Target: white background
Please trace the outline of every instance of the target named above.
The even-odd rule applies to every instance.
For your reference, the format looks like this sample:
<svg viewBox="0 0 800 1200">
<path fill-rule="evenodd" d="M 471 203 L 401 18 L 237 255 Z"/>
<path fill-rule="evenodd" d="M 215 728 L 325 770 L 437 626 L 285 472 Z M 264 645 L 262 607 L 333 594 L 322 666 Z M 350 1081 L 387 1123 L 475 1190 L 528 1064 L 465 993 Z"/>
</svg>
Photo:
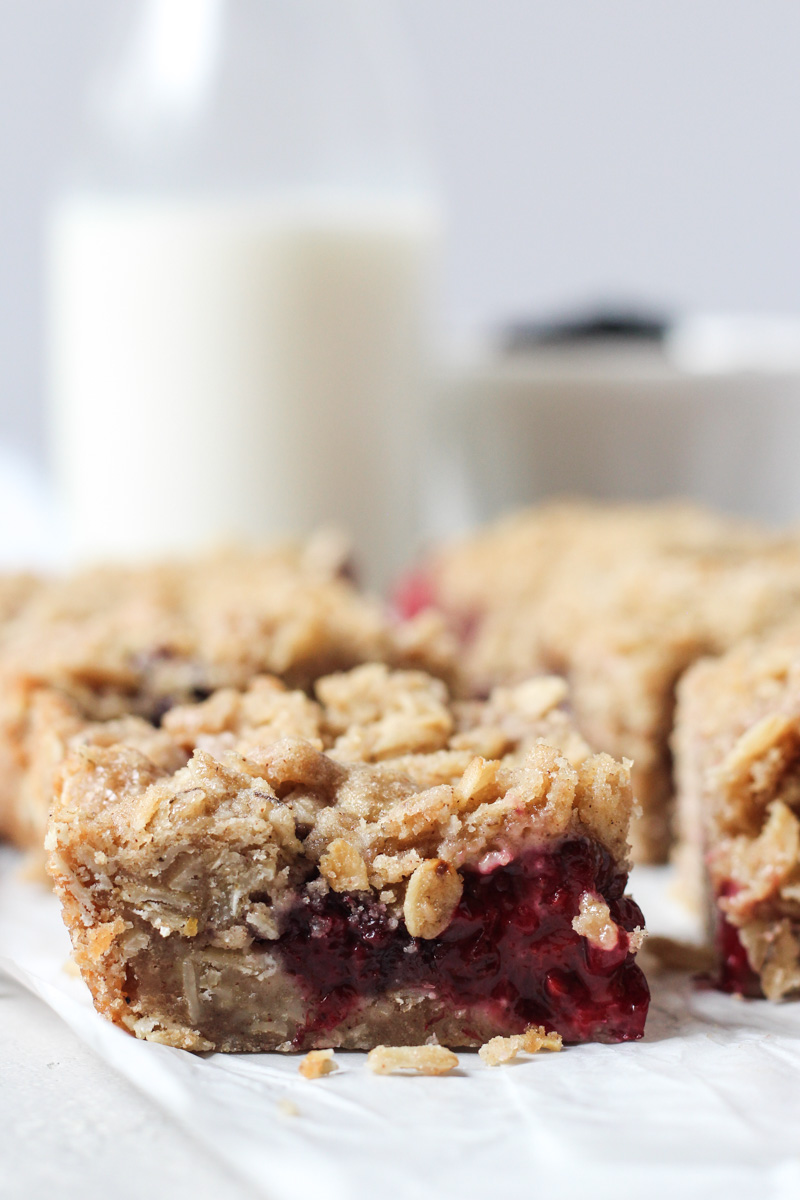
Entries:
<svg viewBox="0 0 800 1200">
<path fill-rule="evenodd" d="M 763 311 L 798 308 L 800 191 L 800 7 L 795 0 L 398 0 L 428 106 L 430 137 L 451 219 L 445 297 L 447 321 L 458 329 L 596 299 L 644 299 L 664 306 Z M 0 440 L 37 453 L 41 444 L 40 220 L 89 69 L 98 61 L 101 15 L 132 0 L 0 0 Z"/>
</svg>

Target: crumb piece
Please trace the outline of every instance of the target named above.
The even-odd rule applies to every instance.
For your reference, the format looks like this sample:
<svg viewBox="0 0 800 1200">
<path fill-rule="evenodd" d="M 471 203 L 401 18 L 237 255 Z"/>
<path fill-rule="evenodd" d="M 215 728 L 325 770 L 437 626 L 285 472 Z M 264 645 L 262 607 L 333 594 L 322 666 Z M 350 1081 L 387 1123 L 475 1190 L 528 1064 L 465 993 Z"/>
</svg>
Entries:
<svg viewBox="0 0 800 1200">
<path fill-rule="evenodd" d="M 296 1104 L 290 1099 L 284 1097 L 279 1099 L 276 1106 L 279 1113 L 285 1116 L 295 1117 L 300 1115 L 300 1111 Z"/>
<path fill-rule="evenodd" d="M 408 931 L 412 936 L 427 939 L 436 938 L 447 928 L 460 901 L 463 889 L 463 883 L 456 869 L 444 859 L 426 859 L 416 868 L 409 881 L 404 902 L 403 914 Z"/>
<path fill-rule="evenodd" d="M 330 843 L 326 852 L 320 858 L 320 871 L 335 892 L 368 890 L 369 885 L 366 864 L 354 846 L 341 838 L 337 838 Z"/>
<path fill-rule="evenodd" d="M 311 1080 L 319 1078 L 335 1071 L 337 1067 L 333 1060 L 333 1049 L 323 1049 L 309 1051 L 298 1066 L 299 1073 L 305 1078 Z"/>
<path fill-rule="evenodd" d="M 62 967 L 63 973 L 72 978 L 80 978 L 81 974 L 80 970 L 73 957 L 69 956 L 64 962 Z"/>
<path fill-rule="evenodd" d="M 523 1040 L 522 1050 L 526 1053 L 535 1053 L 542 1049 L 554 1052 L 562 1051 L 563 1043 L 561 1035 L 555 1032 L 547 1032 L 543 1026 L 530 1026 L 522 1036 Z"/>
<path fill-rule="evenodd" d="M 184 923 L 182 931 L 183 935 L 187 937 L 195 937 L 198 932 L 198 920 L 195 918 L 189 918 Z"/>
<path fill-rule="evenodd" d="M 489 1066 L 495 1066 L 514 1060 L 519 1052 L 534 1054 L 541 1050 L 559 1051 L 563 1048 L 561 1034 L 548 1032 L 541 1026 L 531 1026 L 523 1034 L 506 1037 L 496 1037 L 491 1039 L 478 1050 L 481 1060 Z"/>
<path fill-rule="evenodd" d="M 573 919 L 572 926 L 575 932 L 584 937 L 593 945 L 604 950 L 612 950 L 616 946 L 620 931 L 611 918 L 608 906 L 602 898 L 594 893 L 584 892 L 581 897 L 579 915 Z"/>
<path fill-rule="evenodd" d="M 636 954 L 640 951 L 648 936 L 648 931 L 644 928 L 639 926 L 635 926 L 632 932 L 628 933 L 628 948 L 631 953 Z"/>
<path fill-rule="evenodd" d="M 377 1046 L 367 1055 L 367 1065 L 373 1073 L 384 1075 L 409 1071 L 416 1074 L 437 1076 L 446 1074 L 458 1066 L 458 1057 L 446 1047 L 435 1045 L 408 1047 L 395 1047 Z"/>
</svg>

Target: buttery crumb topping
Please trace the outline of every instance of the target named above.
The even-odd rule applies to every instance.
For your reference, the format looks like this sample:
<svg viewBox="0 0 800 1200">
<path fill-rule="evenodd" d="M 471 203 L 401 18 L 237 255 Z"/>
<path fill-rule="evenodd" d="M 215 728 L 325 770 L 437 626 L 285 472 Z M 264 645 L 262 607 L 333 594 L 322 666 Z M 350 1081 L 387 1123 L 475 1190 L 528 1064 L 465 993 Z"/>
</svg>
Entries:
<svg viewBox="0 0 800 1200">
<path fill-rule="evenodd" d="M 420 576 L 435 608 L 449 617 L 453 630 L 468 630 L 461 652 L 462 671 L 476 690 L 548 669 L 567 675 L 576 724 L 592 745 L 634 761 L 634 788 L 644 813 L 631 827 L 636 859 L 663 860 L 669 845 L 673 779 L 669 746 L 676 681 L 701 656 L 722 654 L 747 636 L 768 631 L 794 615 L 800 605 L 800 539 L 684 503 L 633 505 L 557 502 L 514 513 L 440 549 L 423 566 Z"/>
<path fill-rule="evenodd" d="M 379 602 L 361 593 L 344 577 L 341 547 L 323 536 L 262 551 L 231 551 L 169 564 L 139 567 L 107 567 L 83 571 L 62 580 L 0 579 L 0 834 L 33 849 L 41 846 L 55 768 L 66 736 L 87 722 L 139 716 L 157 724 L 168 709 L 226 688 L 244 689 L 257 675 L 271 674 L 307 691 L 316 679 L 370 660 L 424 669 L 446 677 L 453 672 L 453 641 L 440 618 L 428 613 L 401 625 L 388 621 Z M 363 733 L 369 728 L 374 758 L 394 752 L 399 712 L 393 718 L 385 704 L 383 726 L 362 720 Z M 327 709 L 333 734 L 338 717 L 334 681 Z M 312 737 L 295 729 L 304 704 L 298 695 L 291 721 L 295 735 Z M 43 704 L 58 721 L 47 721 L 38 697 L 43 690 L 56 698 Z M 214 709 L 219 726 L 225 727 L 225 696 Z M 348 728 L 357 725 L 345 712 L 338 714 Z M 365 758 L 366 747 L 354 746 L 354 757 Z M 407 746 L 413 752 L 426 748 L 424 740 Z"/>
</svg>

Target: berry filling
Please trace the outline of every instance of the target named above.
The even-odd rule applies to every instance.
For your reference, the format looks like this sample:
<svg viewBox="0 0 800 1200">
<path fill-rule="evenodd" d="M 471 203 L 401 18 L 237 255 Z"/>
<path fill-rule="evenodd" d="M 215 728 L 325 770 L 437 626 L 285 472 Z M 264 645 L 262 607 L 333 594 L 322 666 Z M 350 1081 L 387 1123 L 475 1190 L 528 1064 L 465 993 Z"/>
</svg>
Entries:
<svg viewBox="0 0 800 1200">
<path fill-rule="evenodd" d="M 755 998 L 764 997 L 758 976 L 750 965 L 745 949 L 741 942 L 737 928 L 730 922 L 721 910 L 717 909 L 716 945 L 719 963 L 719 973 L 713 984 L 720 990 L 729 993 Z M 729 896 L 739 889 L 737 884 L 726 883 L 718 890 L 718 898 Z"/>
<path fill-rule="evenodd" d="M 435 939 L 414 938 L 386 906 L 363 893 L 303 892 L 284 915 L 276 949 L 286 970 L 296 977 L 309 1005 L 307 1022 L 296 1041 L 334 1028 L 373 996 L 400 989 L 417 990 L 447 1010 L 471 1011 L 501 1033 L 519 1033 L 532 1023 L 560 1033 L 567 1042 L 636 1040 L 642 1036 L 650 994 L 642 971 L 634 963 L 629 934 L 644 924 L 640 909 L 624 892 L 627 879 L 602 845 L 583 839 L 571 839 L 558 845 L 529 850 L 510 862 L 463 869 L 463 896 L 447 929 Z M 615 946 L 605 949 L 579 935 L 572 926 L 585 891 L 603 897 L 619 930 Z"/>
</svg>

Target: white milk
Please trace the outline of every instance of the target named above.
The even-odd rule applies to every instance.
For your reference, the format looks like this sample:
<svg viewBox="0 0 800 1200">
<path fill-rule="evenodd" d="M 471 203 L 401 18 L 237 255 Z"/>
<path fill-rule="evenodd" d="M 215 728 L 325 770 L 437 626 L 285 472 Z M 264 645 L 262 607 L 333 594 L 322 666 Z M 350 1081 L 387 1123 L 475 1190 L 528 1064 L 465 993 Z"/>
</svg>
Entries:
<svg viewBox="0 0 800 1200">
<path fill-rule="evenodd" d="M 309 530 L 321 523 L 337 522 L 351 531 L 369 582 L 380 584 L 413 551 L 416 529 L 415 497 L 431 259 L 437 224 L 431 209 L 414 203 L 260 205 L 243 202 L 157 201 L 76 198 L 63 202 L 54 215 L 50 247 L 51 417 L 54 455 L 72 558 L 161 554 L 228 539 L 251 540 Z"/>
</svg>

